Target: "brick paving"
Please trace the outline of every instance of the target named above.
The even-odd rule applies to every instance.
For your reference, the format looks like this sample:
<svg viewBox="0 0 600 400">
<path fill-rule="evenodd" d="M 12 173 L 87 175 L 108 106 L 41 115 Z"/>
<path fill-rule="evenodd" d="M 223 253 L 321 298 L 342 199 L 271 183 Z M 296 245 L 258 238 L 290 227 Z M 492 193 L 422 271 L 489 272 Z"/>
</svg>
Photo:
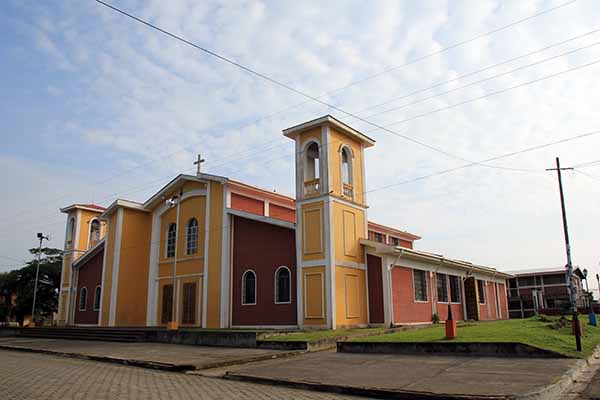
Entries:
<svg viewBox="0 0 600 400">
<path fill-rule="evenodd" d="M 88 400 L 103 399 L 117 400 L 122 399 L 220 399 L 358 399 L 353 397 L 230 381 L 180 373 L 174 373 L 82 360 L 39 354 L 23 353 L 12 351 L 0 350 L 0 399 L 25 400 L 84 399 Z"/>
</svg>

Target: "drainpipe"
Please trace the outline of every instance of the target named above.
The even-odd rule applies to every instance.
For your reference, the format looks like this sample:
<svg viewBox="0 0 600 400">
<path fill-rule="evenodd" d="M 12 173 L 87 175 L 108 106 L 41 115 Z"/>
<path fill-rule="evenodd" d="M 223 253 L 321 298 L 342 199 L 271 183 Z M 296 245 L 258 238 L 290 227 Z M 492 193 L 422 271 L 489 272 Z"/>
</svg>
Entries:
<svg viewBox="0 0 600 400">
<path fill-rule="evenodd" d="M 394 261 L 388 268 L 388 279 L 389 283 L 388 288 L 388 300 L 390 307 L 389 306 L 390 312 L 390 323 L 391 327 L 394 327 L 394 308 L 392 290 L 393 292 L 392 270 L 397 261 L 404 255 L 404 251 L 405 250 L 401 249 L 399 254 Z"/>
<path fill-rule="evenodd" d="M 431 290 L 431 300 L 432 316 L 437 313 L 436 302 L 437 304 L 437 294 L 436 290 L 437 286 L 437 274 L 441 265 L 445 262 L 443 258 L 442 259 L 435 269 L 435 280 L 434 282 L 433 276 L 430 272 L 430 280 L 431 280 L 430 284 Z M 434 300 L 434 294 L 436 295 L 435 298 L 435 303 Z"/>
</svg>

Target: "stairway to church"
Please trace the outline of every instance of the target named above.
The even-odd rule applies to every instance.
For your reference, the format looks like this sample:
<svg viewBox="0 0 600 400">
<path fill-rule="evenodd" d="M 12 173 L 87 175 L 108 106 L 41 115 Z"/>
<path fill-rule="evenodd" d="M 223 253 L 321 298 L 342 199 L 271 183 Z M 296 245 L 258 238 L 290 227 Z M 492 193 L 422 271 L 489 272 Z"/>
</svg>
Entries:
<svg viewBox="0 0 600 400">
<path fill-rule="evenodd" d="M 25 328 L 20 330 L 18 336 L 25 337 L 50 338 L 59 339 L 86 340 L 108 341 L 119 342 L 142 342 L 146 340 L 148 330 L 135 328 L 107 328 L 85 327 L 38 327 L 34 328 Z"/>
</svg>

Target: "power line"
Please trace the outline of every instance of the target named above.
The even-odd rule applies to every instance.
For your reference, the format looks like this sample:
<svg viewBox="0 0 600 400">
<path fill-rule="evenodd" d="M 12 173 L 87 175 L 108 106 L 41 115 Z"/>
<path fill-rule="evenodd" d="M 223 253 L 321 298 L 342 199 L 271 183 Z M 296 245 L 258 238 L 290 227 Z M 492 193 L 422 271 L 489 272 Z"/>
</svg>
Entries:
<svg viewBox="0 0 600 400">
<path fill-rule="evenodd" d="M 600 159 L 592 161 L 591 161 L 574 165 L 573 168 L 580 168 L 591 167 L 595 166 L 600 163 Z"/>
</svg>

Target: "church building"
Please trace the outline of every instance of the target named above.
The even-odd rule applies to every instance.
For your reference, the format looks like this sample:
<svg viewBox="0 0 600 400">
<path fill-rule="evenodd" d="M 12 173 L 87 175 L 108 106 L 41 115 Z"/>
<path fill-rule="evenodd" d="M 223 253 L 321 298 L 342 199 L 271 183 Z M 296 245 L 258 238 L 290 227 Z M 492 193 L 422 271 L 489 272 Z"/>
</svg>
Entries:
<svg viewBox="0 0 600 400">
<path fill-rule="evenodd" d="M 231 328 L 335 328 L 432 322 L 436 316 L 445 321 L 449 306 L 455 319 L 491 320 L 508 318 L 506 279 L 513 277 L 496 269 L 413 249 L 419 236 L 368 220 L 364 152 L 376 143 L 372 139 L 329 115 L 284 130 L 283 134 L 295 142 L 296 196 L 292 198 L 220 176 L 201 173 L 178 176 L 143 203 L 117 199 L 107 209 L 91 204 L 76 204 L 60 209 L 66 216 L 66 233 L 59 305 L 59 325 L 126 326 Z"/>
</svg>

